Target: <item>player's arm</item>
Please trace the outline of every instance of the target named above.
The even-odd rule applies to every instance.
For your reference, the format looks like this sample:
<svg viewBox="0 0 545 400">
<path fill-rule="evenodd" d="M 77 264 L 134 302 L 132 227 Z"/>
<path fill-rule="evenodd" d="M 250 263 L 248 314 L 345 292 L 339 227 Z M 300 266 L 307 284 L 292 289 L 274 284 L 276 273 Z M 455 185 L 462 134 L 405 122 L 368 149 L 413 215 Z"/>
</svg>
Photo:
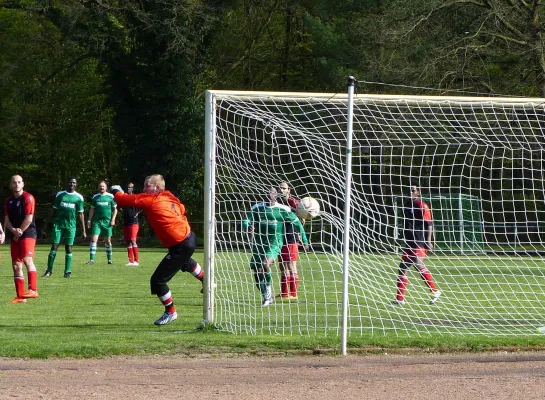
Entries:
<svg viewBox="0 0 545 400">
<path fill-rule="evenodd" d="M 13 227 L 10 221 L 8 214 L 6 213 L 4 220 L 4 224 L 6 231 L 12 232 L 15 238 L 18 238 L 17 231 L 16 233 L 16 228 Z"/>
<path fill-rule="evenodd" d="M 0 244 L 3 244 L 5 241 L 5 233 L 2 227 L 2 224 L 0 224 Z"/>
<path fill-rule="evenodd" d="M 91 206 L 89 213 L 89 215 L 87 223 L 87 228 L 90 228 L 91 226 L 91 222 L 94 216 L 95 210 L 94 206 Z"/>
<path fill-rule="evenodd" d="M 116 225 L 115 224 L 116 219 L 117 215 L 117 206 L 114 202 L 112 213 L 112 218 L 110 224 L 112 226 Z"/>
<path fill-rule="evenodd" d="M 309 242 L 305 232 L 303 225 L 297 216 L 292 212 L 290 211 L 286 213 L 286 219 L 293 224 L 297 231 L 301 236 L 301 239 L 306 250 L 307 246 L 308 248 Z"/>
<path fill-rule="evenodd" d="M 18 228 L 20 231 L 20 235 L 18 236 L 21 236 L 25 230 L 29 227 L 33 220 L 34 214 L 26 214 L 24 219 L 19 228 Z"/>
<path fill-rule="evenodd" d="M 23 235 L 24 231 L 32 224 L 34 216 L 35 208 L 35 201 L 32 195 L 25 195 L 25 203 L 24 210 L 25 216 L 19 227 L 15 228 L 16 234 L 19 237 Z"/>
<path fill-rule="evenodd" d="M 79 217 L 82 228 L 82 238 L 85 239 L 86 239 L 87 235 L 86 232 L 86 228 L 84 214 L 83 210 L 79 212 L 78 213 Z"/>
<path fill-rule="evenodd" d="M 425 206 L 423 212 L 424 226 L 426 230 L 426 241 L 427 247 L 429 250 L 433 250 L 434 246 L 434 239 L 433 241 L 434 233 L 434 229 L 433 222 L 431 214 L 431 212 L 428 206 Z"/>
<path fill-rule="evenodd" d="M 253 212 L 249 212 L 244 220 L 242 220 L 241 225 L 243 230 L 248 231 L 253 231 L 253 223 L 254 221 L 253 216 Z"/>
</svg>

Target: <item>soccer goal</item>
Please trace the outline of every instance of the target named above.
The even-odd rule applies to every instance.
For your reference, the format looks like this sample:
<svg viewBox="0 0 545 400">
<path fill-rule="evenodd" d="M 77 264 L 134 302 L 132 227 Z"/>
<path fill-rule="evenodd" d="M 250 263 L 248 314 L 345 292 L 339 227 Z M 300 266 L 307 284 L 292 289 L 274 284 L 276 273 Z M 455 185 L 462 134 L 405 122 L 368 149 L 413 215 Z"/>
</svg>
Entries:
<svg viewBox="0 0 545 400">
<path fill-rule="evenodd" d="M 419 335 L 428 334 L 537 335 L 537 327 L 545 325 L 545 204 L 544 191 L 545 99 L 434 97 L 355 94 L 351 105 L 348 94 L 280 93 L 208 91 L 206 97 L 205 260 L 206 270 L 204 318 L 221 329 L 240 334 L 340 335 L 343 324 L 343 298 L 346 302 L 346 323 L 348 335 Z M 313 249 L 299 254 L 298 269 L 300 283 L 297 301 L 280 301 L 263 308 L 249 266 L 251 236 L 240 225 L 253 204 L 265 201 L 269 187 L 288 181 L 295 197 L 311 196 L 319 200 L 322 212 L 304 225 Z M 396 293 L 396 279 L 401 252 L 398 237 L 400 218 L 399 199 L 406 195 L 409 184 L 420 185 L 423 199 L 430 205 L 435 224 L 437 248 L 424 260 L 442 294 L 436 304 L 429 304 L 430 294 L 415 268 L 410 271 L 405 305 L 391 306 Z M 347 159 L 350 163 L 349 218 L 345 215 Z M 273 268 L 274 290 L 279 293 L 279 271 Z M 348 145 L 349 106 L 352 111 L 351 146 Z M 349 221 L 349 242 L 345 242 L 345 221 Z M 343 285 L 345 264 L 348 268 L 348 286 Z"/>
</svg>

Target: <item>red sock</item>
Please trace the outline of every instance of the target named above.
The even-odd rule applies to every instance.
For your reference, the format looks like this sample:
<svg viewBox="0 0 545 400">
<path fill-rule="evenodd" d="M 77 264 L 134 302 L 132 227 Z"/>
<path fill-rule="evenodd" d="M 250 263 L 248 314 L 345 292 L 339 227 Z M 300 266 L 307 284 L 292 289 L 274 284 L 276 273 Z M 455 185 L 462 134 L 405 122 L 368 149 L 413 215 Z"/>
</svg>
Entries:
<svg viewBox="0 0 545 400">
<path fill-rule="evenodd" d="M 196 267 L 193 269 L 192 274 L 194 276 L 198 279 L 202 281 L 204 276 L 204 271 L 201 266 L 197 263 Z"/>
<path fill-rule="evenodd" d="M 176 311 L 173 303 L 173 299 L 170 291 L 168 291 L 165 295 L 161 296 L 157 296 L 161 302 L 165 307 L 165 312 L 172 314 Z"/>
<path fill-rule="evenodd" d="M 139 256 L 138 247 L 137 245 L 133 245 L 134 262 L 138 263 L 139 261 Z"/>
<path fill-rule="evenodd" d="M 37 271 L 29 271 L 28 274 L 28 279 L 29 283 L 28 288 L 30 290 L 37 291 Z"/>
<path fill-rule="evenodd" d="M 434 291 L 434 293 L 437 289 L 434 283 L 432 276 L 430 272 L 426 267 L 419 268 L 419 272 L 422 278 L 430 290 Z"/>
<path fill-rule="evenodd" d="M 281 275 L 281 296 L 284 297 L 288 297 L 289 293 L 289 286 L 288 279 L 289 281 L 289 276 L 285 275 Z"/>
<path fill-rule="evenodd" d="M 403 273 L 399 274 L 397 282 L 397 294 L 396 299 L 400 301 L 404 301 L 404 295 L 406 288 L 408 284 L 408 279 L 406 271 L 405 273 Z"/>
<path fill-rule="evenodd" d="M 127 246 L 128 258 L 130 263 L 132 263 L 134 262 L 133 249 L 132 243 Z"/>
<path fill-rule="evenodd" d="M 14 281 L 16 292 L 16 296 L 20 298 L 22 298 L 22 296 L 24 293 L 25 281 L 24 277 L 14 277 Z"/>
<path fill-rule="evenodd" d="M 298 275 L 299 274 L 293 273 L 292 274 L 290 277 L 290 296 L 295 297 L 297 296 L 297 290 L 299 282 Z"/>
</svg>

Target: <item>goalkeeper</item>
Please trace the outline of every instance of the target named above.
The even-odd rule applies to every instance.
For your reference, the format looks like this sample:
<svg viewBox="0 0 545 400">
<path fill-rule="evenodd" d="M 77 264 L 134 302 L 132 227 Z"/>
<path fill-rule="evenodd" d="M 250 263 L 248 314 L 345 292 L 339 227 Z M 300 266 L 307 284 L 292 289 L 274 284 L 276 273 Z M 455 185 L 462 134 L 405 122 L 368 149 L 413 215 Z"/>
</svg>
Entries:
<svg viewBox="0 0 545 400">
<path fill-rule="evenodd" d="M 246 219 L 242 221 L 242 228 L 254 233 L 253 234 L 252 254 L 250 262 L 250 268 L 253 272 L 256 285 L 263 297 L 262 307 L 266 307 L 273 303 L 272 288 L 272 275 L 270 269 L 275 260 L 279 255 L 283 244 L 284 226 L 285 222 L 291 222 L 301 236 L 305 251 L 308 247 L 308 240 L 303 227 L 297 216 L 291 211 L 289 207 L 277 203 L 278 192 L 274 187 L 269 190 L 268 202 L 260 203 L 254 205 L 248 214 Z"/>
<path fill-rule="evenodd" d="M 440 297 L 441 291 L 437 289 L 430 272 L 424 265 L 424 260 L 429 250 L 433 250 L 433 222 L 429 206 L 425 202 L 420 199 L 420 187 L 413 185 L 410 188 L 410 196 L 403 206 L 403 238 L 406 244 L 399 267 L 397 283 L 397 294 L 396 299 L 391 302 L 395 305 L 403 305 L 405 302 L 405 291 L 408 284 L 408 272 L 412 264 L 415 267 L 429 289 L 432 293 L 430 304 L 435 303 Z"/>
<path fill-rule="evenodd" d="M 186 209 L 179 199 L 169 191 L 165 190 L 165 181 L 162 175 L 155 174 L 147 177 L 144 183 L 144 193 L 138 194 L 125 194 L 120 186 L 112 186 L 111 191 L 114 195 L 116 203 L 121 207 L 136 207 L 143 210 L 151 226 L 164 247 L 168 248 L 168 253 L 159 264 L 150 279 L 151 293 L 157 296 L 165 308 L 163 315 L 155 321 L 155 325 L 165 325 L 178 318 L 171 292 L 168 283 L 180 270 L 189 272 L 202 282 L 204 273 L 201 267 L 192 257 L 194 251 L 196 247 L 196 238 L 192 231 L 185 215 Z"/>
</svg>

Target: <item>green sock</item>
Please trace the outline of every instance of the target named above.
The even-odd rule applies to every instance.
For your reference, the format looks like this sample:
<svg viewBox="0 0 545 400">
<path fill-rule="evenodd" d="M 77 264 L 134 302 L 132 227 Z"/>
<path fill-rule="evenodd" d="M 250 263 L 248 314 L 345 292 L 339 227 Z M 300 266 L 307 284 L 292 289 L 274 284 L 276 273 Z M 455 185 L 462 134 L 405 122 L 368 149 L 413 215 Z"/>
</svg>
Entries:
<svg viewBox="0 0 545 400">
<path fill-rule="evenodd" d="M 72 253 L 66 253 L 65 258 L 65 273 L 71 273 L 72 257 Z"/>
<path fill-rule="evenodd" d="M 112 246 L 110 245 L 105 245 L 105 249 L 108 261 L 112 261 Z"/>
<path fill-rule="evenodd" d="M 50 250 L 48 257 L 47 270 L 51 272 L 53 268 L 54 263 L 56 256 L 57 251 L 55 250 Z"/>
</svg>

